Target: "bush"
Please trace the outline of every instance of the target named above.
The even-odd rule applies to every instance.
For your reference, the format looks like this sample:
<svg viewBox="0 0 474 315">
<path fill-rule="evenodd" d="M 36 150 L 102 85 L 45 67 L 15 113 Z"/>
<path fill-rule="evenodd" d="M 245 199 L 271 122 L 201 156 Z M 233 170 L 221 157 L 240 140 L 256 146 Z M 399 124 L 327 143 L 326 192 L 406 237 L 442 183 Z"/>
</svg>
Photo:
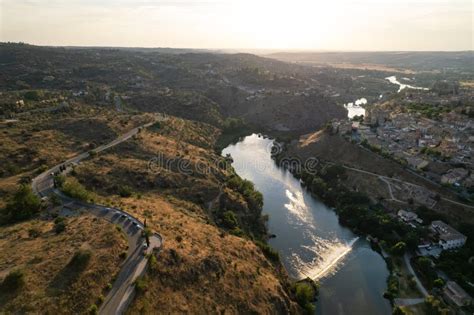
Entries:
<svg viewBox="0 0 474 315">
<path fill-rule="evenodd" d="M 55 233 L 58 234 L 59 234 L 65 231 L 66 229 L 66 223 L 64 221 L 60 221 L 60 222 L 55 223 L 54 228 Z"/>
<path fill-rule="evenodd" d="M 129 186 L 123 185 L 125 186 L 119 186 L 118 190 L 118 194 L 122 197 L 130 197 L 132 194 L 132 190 Z"/>
<path fill-rule="evenodd" d="M 92 304 L 89 308 L 88 312 L 90 313 L 88 314 L 94 315 L 98 314 L 98 308 L 96 304 Z"/>
<path fill-rule="evenodd" d="M 394 308 L 392 314 L 395 315 L 405 315 L 406 313 L 403 309 L 398 306 Z"/>
<path fill-rule="evenodd" d="M 1 210 L 0 215 L 0 223 L 13 223 L 31 218 L 31 217 L 39 212 L 41 208 L 41 201 L 38 196 L 33 193 L 31 187 L 27 185 L 21 185 L 15 194 L 11 202 L 9 202 L 5 208 Z"/>
<path fill-rule="evenodd" d="M 306 314 L 314 314 L 315 310 L 315 307 L 313 303 L 316 299 L 317 291 L 314 285 L 310 285 L 312 284 L 305 282 L 307 281 L 303 281 L 297 283 L 293 285 L 293 291 L 295 295 L 297 303 L 304 309 Z"/>
<path fill-rule="evenodd" d="M 267 244 L 264 243 L 260 241 L 255 241 L 256 245 L 260 248 L 266 257 L 272 261 L 277 262 L 281 259 L 280 258 L 279 253 Z"/>
<path fill-rule="evenodd" d="M 66 180 L 62 186 L 62 191 L 67 195 L 73 198 L 78 199 L 84 201 L 88 201 L 90 198 L 89 193 L 84 186 L 78 182 L 75 178 L 70 178 Z"/>
<path fill-rule="evenodd" d="M 36 90 L 31 90 L 33 91 L 28 91 L 23 94 L 25 95 L 23 95 L 26 100 L 37 101 L 41 100 L 42 94 L 41 92 Z"/>
<path fill-rule="evenodd" d="M 135 287 L 138 293 L 142 293 L 147 291 L 148 287 L 148 282 L 145 278 L 141 277 L 143 278 L 138 278 L 135 282 Z"/>
<path fill-rule="evenodd" d="M 406 247 L 406 243 L 404 242 L 399 242 L 397 243 L 391 247 L 390 252 L 394 255 L 398 256 L 402 256 L 405 252 Z"/>
<path fill-rule="evenodd" d="M 399 288 L 399 282 L 398 277 L 392 274 L 388 277 L 387 282 L 387 290 L 384 294 L 384 297 L 389 300 L 392 301 L 394 297 L 398 294 Z"/>
<path fill-rule="evenodd" d="M 24 273 L 20 270 L 16 270 L 11 272 L 6 276 L 1 285 L 1 290 L 5 292 L 13 292 L 18 290 L 24 286 L 25 284 Z"/>
<path fill-rule="evenodd" d="M 227 211 L 223 213 L 223 222 L 224 226 L 230 229 L 234 229 L 234 228 L 238 227 L 238 223 L 237 218 L 234 212 L 230 211 Z"/>
<path fill-rule="evenodd" d="M 248 127 L 246 125 L 242 118 L 235 118 L 229 117 L 224 120 L 222 124 L 222 128 L 224 133 L 231 133 L 239 131 Z"/>
<path fill-rule="evenodd" d="M 242 179 L 237 176 L 232 176 L 227 182 L 230 188 L 236 190 L 242 194 L 245 198 L 250 208 L 254 210 L 261 209 L 263 206 L 263 195 L 259 192 L 255 190 L 254 185 L 251 181 Z"/>
<path fill-rule="evenodd" d="M 435 280 L 434 281 L 433 283 L 434 287 L 438 288 L 442 288 L 444 286 L 444 282 L 443 279 L 439 278 Z"/>
<path fill-rule="evenodd" d="M 36 228 L 32 228 L 28 230 L 28 234 L 30 238 L 36 238 L 40 236 L 41 232 L 41 231 Z"/>
<path fill-rule="evenodd" d="M 124 259 L 127 257 L 127 253 L 128 252 L 124 251 L 119 254 L 119 258 Z"/>
</svg>

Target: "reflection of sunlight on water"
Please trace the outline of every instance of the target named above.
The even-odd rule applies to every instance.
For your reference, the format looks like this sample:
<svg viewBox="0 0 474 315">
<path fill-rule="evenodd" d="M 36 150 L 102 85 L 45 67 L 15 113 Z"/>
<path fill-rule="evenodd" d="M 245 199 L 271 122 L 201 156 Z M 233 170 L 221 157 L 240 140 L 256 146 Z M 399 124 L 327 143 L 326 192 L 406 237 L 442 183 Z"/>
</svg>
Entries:
<svg viewBox="0 0 474 315">
<path fill-rule="evenodd" d="M 315 234 L 314 218 L 309 208 L 306 204 L 301 190 L 297 190 L 293 192 L 286 188 L 286 194 L 288 201 L 285 206 L 296 220 L 290 223 L 296 224 L 305 228 L 309 234 L 311 245 L 301 245 L 302 253 L 292 253 L 293 266 L 297 271 L 299 277 L 309 277 L 313 279 L 318 279 L 334 273 L 340 265 L 345 257 L 351 250 L 353 245 L 358 240 L 358 236 L 346 244 L 336 238 L 331 240 L 323 239 Z"/>
<path fill-rule="evenodd" d="M 290 201 L 284 205 L 290 212 L 292 214 L 301 222 L 297 222 L 298 226 L 304 224 L 310 227 L 314 228 L 313 215 L 309 210 L 304 200 L 302 191 L 291 192 L 290 190 L 286 189 L 286 195 Z"/>
<path fill-rule="evenodd" d="M 331 241 L 322 239 L 314 236 L 315 237 L 311 237 L 314 244 L 310 246 L 302 246 L 310 255 L 314 257 L 310 262 L 303 260 L 302 257 L 295 253 L 292 254 L 293 264 L 296 270 L 298 270 L 298 276 L 301 278 L 309 277 L 312 279 L 316 280 L 335 273 L 347 255 L 352 250 L 353 246 L 359 237 L 354 238 L 348 243 L 341 243 L 340 241 L 336 240 Z"/>
</svg>

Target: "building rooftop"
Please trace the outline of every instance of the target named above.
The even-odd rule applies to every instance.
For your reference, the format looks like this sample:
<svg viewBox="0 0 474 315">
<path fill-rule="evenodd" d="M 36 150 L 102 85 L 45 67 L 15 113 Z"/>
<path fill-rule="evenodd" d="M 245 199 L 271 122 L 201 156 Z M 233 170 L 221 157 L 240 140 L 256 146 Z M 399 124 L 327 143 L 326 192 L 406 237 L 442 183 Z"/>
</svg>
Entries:
<svg viewBox="0 0 474 315">
<path fill-rule="evenodd" d="M 448 281 L 444 288 L 443 287 L 443 292 L 447 298 L 451 300 L 453 302 L 458 306 L 462 306 L 467 305 L 471 302 L 471 298 L 456 282 L 452 281 Z"/>
<path fill-rule="evenodd" d="M 446 241 L 460 239 L 466 239 L 467 237 L 449 225 L 445 223 L 442 221 L 432 221 L 431 226 L 432 230 L 439 234 L 440 239 Z"/>
</svg>

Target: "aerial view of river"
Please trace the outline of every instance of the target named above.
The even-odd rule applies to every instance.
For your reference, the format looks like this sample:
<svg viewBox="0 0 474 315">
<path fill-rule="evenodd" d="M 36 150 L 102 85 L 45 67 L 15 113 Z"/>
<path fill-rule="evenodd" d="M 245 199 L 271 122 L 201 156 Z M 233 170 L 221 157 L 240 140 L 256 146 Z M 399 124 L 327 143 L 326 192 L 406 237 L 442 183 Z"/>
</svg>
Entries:
<svg viewBox="0 0 474 315">
<path fill-rule="evenodd" d="M 320 293 L 316 307 L 316 314 L 330 315 L 335 314 L 345 315 L 392 314 L 389 302 L 383 297 L 389 272 L 383 259 L 377 252 L 373 251 L 365 239 L 356 235 L 346 228 L 340 225 L 336 213 L 304 189 L 296 178 L 288 171 L 278 167 L 272 159 L 270 154 L 273 140 L 263 138 L 253 134 L 234 144 L 229 145 L 221 154 L 231 154 L 234 161 L 233 166 L 240 176 L 253 182 L 255 186 L 264 196 L 264 212 L 270 216 L 268 224 L 269 232 L 277 236 L 268 242 L 274 248 L 279 251 L 282 261 L 291 277 L 299 279 L 309 277 L 321 283 Z"/>
</svg>

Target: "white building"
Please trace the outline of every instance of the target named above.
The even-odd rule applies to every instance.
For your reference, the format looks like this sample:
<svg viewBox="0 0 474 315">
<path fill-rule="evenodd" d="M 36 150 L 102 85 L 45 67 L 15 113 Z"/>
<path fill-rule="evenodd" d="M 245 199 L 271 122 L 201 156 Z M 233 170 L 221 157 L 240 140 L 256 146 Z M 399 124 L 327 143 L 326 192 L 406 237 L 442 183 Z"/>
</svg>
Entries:
<svg viewBox="0 0 474 315">
<path fill-rule="evenodd" d="M 408 223 L 408 222 L 415 221 L 421 223 L 423 222 L 417 215 L 416 213 L 410 211 L 400 210 L 397 214 L 401 220 Z"/>
<path fill-rule="evenodd" d="M 467 237 L 456 230 L 452 227 L 445 223 L 441 221 L 432 221 L 430 228 L 433 232 L 437 234 L 439 238 L 439 245 L 445 250 L 454 249 L 462 247 L 466 243 Z"/>
</svg>

